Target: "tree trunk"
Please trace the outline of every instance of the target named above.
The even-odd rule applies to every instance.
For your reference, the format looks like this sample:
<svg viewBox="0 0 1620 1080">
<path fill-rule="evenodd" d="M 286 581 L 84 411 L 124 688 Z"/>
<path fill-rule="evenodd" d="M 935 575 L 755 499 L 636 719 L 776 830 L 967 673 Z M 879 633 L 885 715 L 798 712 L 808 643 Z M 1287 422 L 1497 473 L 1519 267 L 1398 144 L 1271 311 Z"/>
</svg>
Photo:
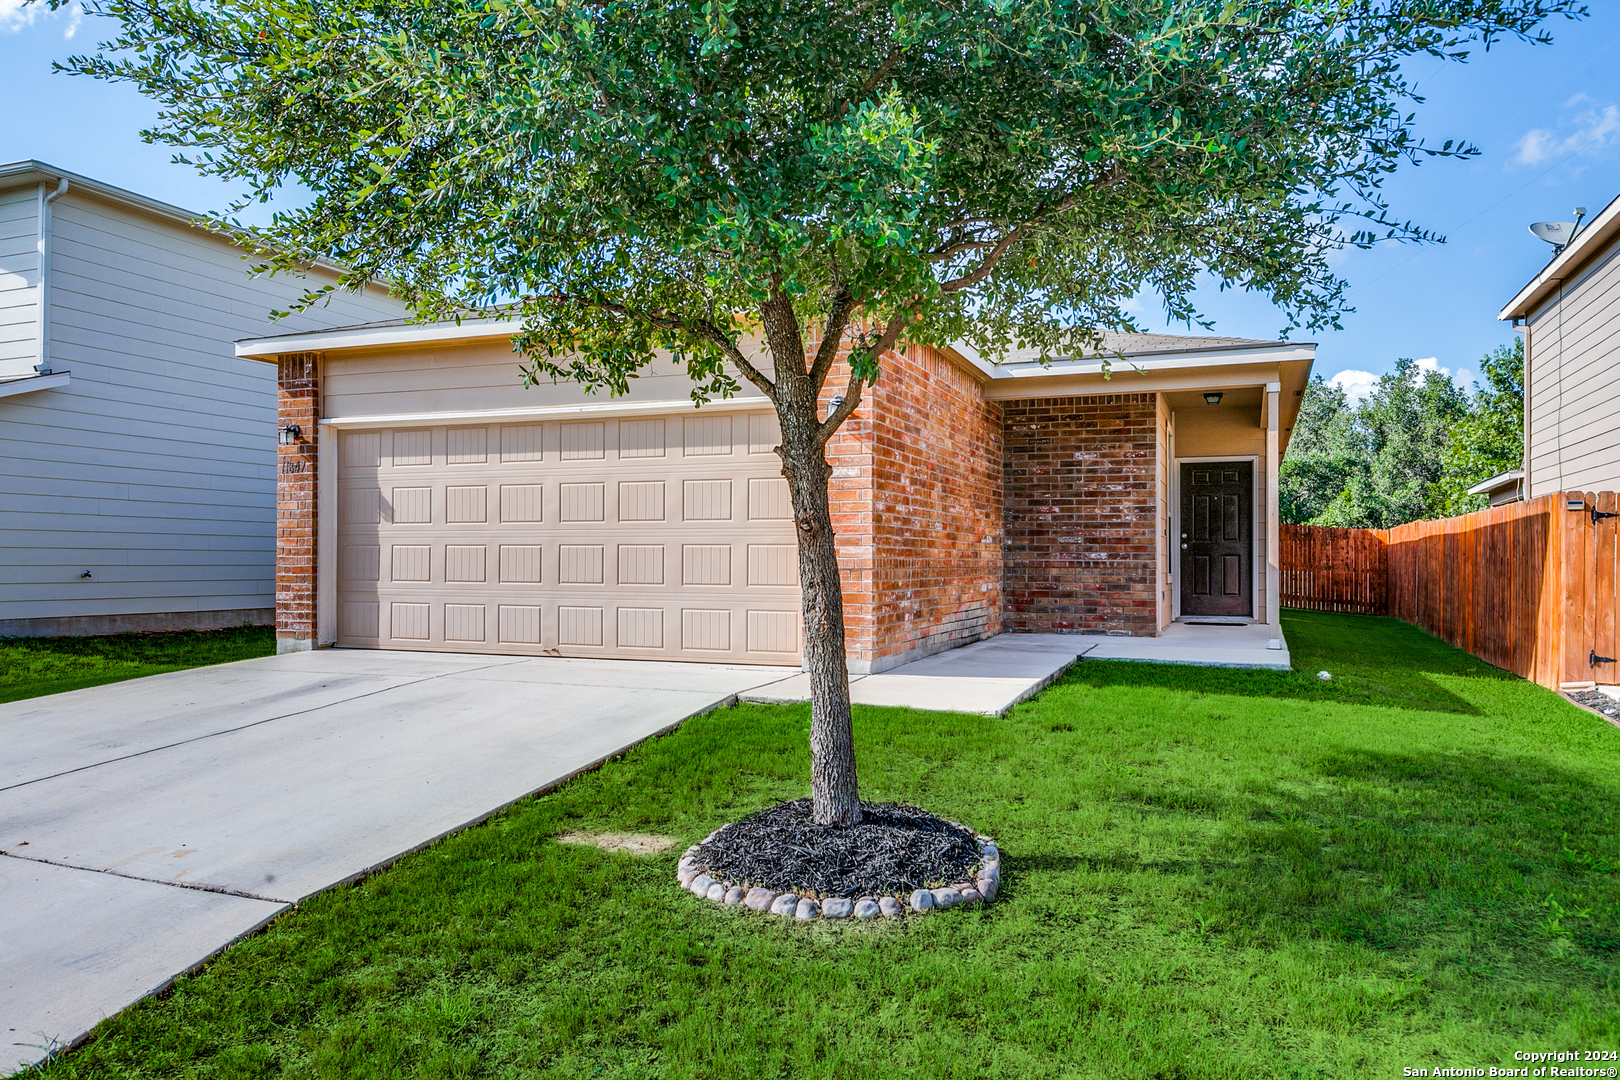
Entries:
<svg viewBox="0 0 1620 1080">
<path fill-rule="evenodd" d="M 818 387 L 811 385 L 796 319 L 787 305 L 766 304 L 765 324 L 776 367 L 776 407 L 782 430 L 781 457 L 793 504 L 798 546 L 804 633 L 804 656 L 811 689 L 812 719 L 810 736 L 813 821 L 819 824 L 850 826 L 862 820 L 855 765 L 841 583 L 830 513 L 828 483 L 832 470 L 817 436 L 820 420 L 817 405 Z"/>
</svg>

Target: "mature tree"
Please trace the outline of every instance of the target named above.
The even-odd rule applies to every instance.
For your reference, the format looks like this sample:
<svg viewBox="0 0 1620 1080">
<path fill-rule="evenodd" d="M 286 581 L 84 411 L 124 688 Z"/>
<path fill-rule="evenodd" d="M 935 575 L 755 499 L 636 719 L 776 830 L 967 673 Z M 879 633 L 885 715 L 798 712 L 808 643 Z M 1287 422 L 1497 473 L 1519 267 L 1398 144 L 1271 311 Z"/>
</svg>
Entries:
<svg viewBox="0 0 1620 1080">
<path fill-rule="evenodd" d="M 1467 487 L 1519 464 L 1522 446 L 1522 344 L 1494 350 L 1480 361 L 1484 384 L 1469 396 L 1444 372 L 1420 368 L 1410 358 L 1397 361 L 1396 370 L 1381 377 L 1370 395 L 1357 405 L 1349 403 L 1342 389 L 1314 376 L 1306 391 L 1280 477 L 1279 494 L 1284 522 L 1345 527 L 1385 528 L 1410 521 L 1449 516 L 1484 508 L 1485 496 L 1467 496 Z"/>
<path fill-rule="evenodd" d="M 1453 427 L 1443 456 L 1442 477 L 1435 492 L 1442 512 L 1449 516 L 1486 508 L 1489 500 L 1486 495 L 1467 495 L 1468 487 L 1521 465 L 1523 450 L 1523 341 L 1520 337 L 1510 346 L 1500 346 L 1480 359 L 1480 375 L 1483 380 L 1471 398 L 1469 414 Z"/>
<path fill-rule="evenodd" d="M 494 301 L 515 300 L 527 323 L 517 342 L 532 378 L 562 378 L 617 393 L 662 349 L 684 360 L 699 401 L 732 393 L 745 378 L 775 405 L 799 538 L 806 663 L 811 677 L 814 819 L 825 824 L 858 821 L 839 578 L 828 510 L 826 446 L 895 346 L 965 339 L 991 355 L 1018 341 L 1058 353 L 1133 322 L 1120 307 L 1145 287 L 1159 292 L 1173 317 L 1196 318 L 1188 295 L 1202 274 L 1267 294 L 1305 326 L 1332 325 L 1344 301 L 1326 256 L 1338 245 L 1428 236 L 1386 215 L 1379 184 L 1399 164 L 1428 154 L 1471 155 L 1468 145 L 1425 146 L 1414 137 L 1404 62 L 1418 54 L 1464 60 L 1469 42 L 1533 36 L 1548 16 L 1585 14 L 1581 0 L 823 0 L 88 0 L 87 8 L 120 21 L 120 35 L 70 69 L 133 83 L 162 106 L 151 139 L 204 150 L 191 160 L 261 196 L 294 181 L 312 194 L 305 208 L 279 216 L 263 238 L 276 266 L 317 256 L 353 267 L 349 282 L 383 274 L 427 315 L 455 315 Z M 817 401 L 840 360 L 843 403 L 824 416 Z"/>
<path fill-rule="evenodd" d="M 1279 498 L 1281 521 L 1291 524 L 1310 524 L 1338 497 L 1364 460 L 1364 450 L 1356 424 L 1356 414 L 1341 386 L 1327 382 L 1318 373 L 1308 383 L 1279 474 Z"/>
<path fill-rule="evenodd" d="M 1316 524 L 1385 528 L 1411 521 L 1442 516 L 1434 489 L 1442 478 L 1443 456 L 1453 427 L 1469 414 L 1467 397 L 1446 373 L 1419 368 L 1413 359 L 1398 359 L 1394 371 L 1382 376 L 1356 412 L 1356 425 L 1363 449 L 1339 497 L 1317 516 Z"/>
</svg>

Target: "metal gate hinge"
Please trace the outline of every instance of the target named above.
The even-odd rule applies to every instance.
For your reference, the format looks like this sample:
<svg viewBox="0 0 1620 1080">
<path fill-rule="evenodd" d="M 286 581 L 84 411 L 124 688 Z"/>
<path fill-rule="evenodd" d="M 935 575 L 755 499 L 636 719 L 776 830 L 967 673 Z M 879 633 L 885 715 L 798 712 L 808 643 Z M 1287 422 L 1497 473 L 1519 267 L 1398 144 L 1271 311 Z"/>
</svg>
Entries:
<svg viewBox="0 0 1620 1080">
<path fill-rule="evenodd" d="M 1601 656 L 1594 651 L 1596 650 L 1590 650 L 1589 655 L 1589 665 L 1594 667 L 1601 663 L 1615 663 L 1617 658 Z"/>
<path fill-rule="evenodd" d="M 1613 518 L 1620 517 L 1620 513 L 1599 511 L 1594 505 L 1591 511 L 1591 520 L 1594 525 L 1600 520 L 1607 518 Z"/>
</svg>

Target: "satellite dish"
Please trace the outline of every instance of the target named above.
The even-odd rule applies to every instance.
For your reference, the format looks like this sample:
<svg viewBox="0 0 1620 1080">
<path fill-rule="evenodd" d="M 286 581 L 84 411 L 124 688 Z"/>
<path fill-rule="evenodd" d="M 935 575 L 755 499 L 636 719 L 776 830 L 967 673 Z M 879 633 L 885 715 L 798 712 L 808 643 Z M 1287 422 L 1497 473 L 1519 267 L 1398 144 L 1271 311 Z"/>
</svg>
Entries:
<svg viewBox="0 0 1620 1080">
<path fill-rule="evenodd" d="M 1572 222 L 1538 222 L 1530 225 L 1529 229 L 1532 234 L 1539 239 L 1556 246 L 1566 245 L 1573 236 L 1576 225 Z"/>
</svg>

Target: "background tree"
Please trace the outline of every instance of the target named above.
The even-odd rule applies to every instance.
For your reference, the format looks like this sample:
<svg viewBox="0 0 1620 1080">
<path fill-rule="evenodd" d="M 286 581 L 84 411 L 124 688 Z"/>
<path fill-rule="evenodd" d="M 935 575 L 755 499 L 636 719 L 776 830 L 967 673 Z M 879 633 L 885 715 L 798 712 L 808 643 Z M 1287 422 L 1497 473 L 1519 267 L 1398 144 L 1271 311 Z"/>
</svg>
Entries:
<svg viewBox="0 0 1620 1080">
<path fill-rule="evenodd" d="M 616 393 L 663 349 L 685 362 L 698 401 L 734 393 L 745 379 L 775 405 L 798 532 L 806 659 L 812 687 L 812 791 L 816 822 L 859 821 L 838 571 L 828 510 L 825 445 L 879 375 L 882 356 L 900 345 L 964 339 L 991 356 L 1018 342 L 1061 353 L 1133 324 L 1121 306 L 1147 287 L 1161 294 L 1172 317 L 1196 318 L 1189 294 L 1202 275 L 1267 294 L 1305 326 L 1332 325 L 1345 303 L 1326 256 L 1338 245 L 1429 236 L 1387 216 L 1378 188 L 1396 166 L 1427 154 L 1472 155 L 1470 146 L 1426 147 L 1414 137 L 1404 61 L 1418 54 L 1464 60 L 1469 41 L 1529 35 L 1550 15 L 1585 13 L 1578 0 L 899 0 L 703 0 L 89 0 L 88 9 L 118 20 L 119 36 L 68 69 L 134 83 L 162 108 L 150 138 L 189 148 L 202 170 L 246 183 L 251 198 L 297 182 L 311 197 L 261 234 L 268 261 L 281 268 L 318 256 L 353 267 L 347 283 L 383 274 L 426 316 L 455 316 L 495 301 L 514 300 L 526 323 L 517 341 L 531 379 L 560 378 Z M 840 362 L 843 402 L 828 416 L 818 408 L 823 386 Z"/>
<path fill-rule="evenodd" d="M 1385 528 L 1411 521 L 1450 516 L 1485 508 L 1487 497 L 1466 495 L 1469 486 L 1518 465 L 1522 446 L 1522 342 L 1487 353 L 1479 365 L 1484 384 L 1468 395 L 1444 372 L 1419 368 L 1413 360 L 1401 359 L 1360 405 L 1350 405 L 1342 389 L 1314 376 L 1308 386 L 1280 474 L 1279 495 L 1283 522 L 1343 527 Z"/>
<path fill-rule="evenodd" d="M 1362 465 L 1364 452 L 1355 423 L 1356 416 L 1342 387 L 1328 383 L 1317 373 L 1308 383 L 1279 474 L 1279 501 L 1281 521 L 1293 524 L 1312 523 L 1344 490 L 1350 475 Z"/>
<path fill-rule="evenodd" d="M 1469 414 L 1454 426 L 1443 454 L 1441 479 L 1437 487 L 1437 500 L 1443 515 L 1450 516 L 1487 508 L 1488 495 L 1467 495 L 1468 487 L 1521 465 L 1523 453 L 1523 422 L 1524 366 L 1522 336 L 1510 346 L 1502 346 L 1483 357 L 1479 365 L 1482 382 L 1471 399 Z"/>
</svg>

